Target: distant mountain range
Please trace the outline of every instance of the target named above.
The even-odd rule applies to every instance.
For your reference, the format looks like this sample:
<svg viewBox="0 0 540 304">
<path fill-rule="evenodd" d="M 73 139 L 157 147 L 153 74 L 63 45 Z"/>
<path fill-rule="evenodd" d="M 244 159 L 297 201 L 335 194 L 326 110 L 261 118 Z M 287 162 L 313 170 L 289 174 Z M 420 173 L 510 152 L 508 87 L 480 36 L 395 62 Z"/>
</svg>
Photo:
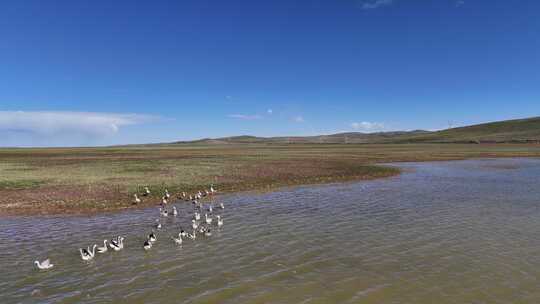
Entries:
<svg viewBox="0 0 540 304">
<path fill-rule="evenodd" d="M 195 144 L 232 144 L 249 143 L 272 144 L 313 144 L 320 143 L 335 144 L 358 143 L 471 143 L 513 143 L 536 142 L 540 143 L 540 117 L 521 119 L 501 121 L 435 131 L 416 130 L 412 131 L 403 131 L 368 133 L 354 132 L 340 133 L 328 135 L 306 136 L 278 137 L 259 137 L 246 135 L 211 139 L 204 139 L 186 142 L 176 142 L 173 144 L 182 144 L 186 143 Z"/>
</svg>

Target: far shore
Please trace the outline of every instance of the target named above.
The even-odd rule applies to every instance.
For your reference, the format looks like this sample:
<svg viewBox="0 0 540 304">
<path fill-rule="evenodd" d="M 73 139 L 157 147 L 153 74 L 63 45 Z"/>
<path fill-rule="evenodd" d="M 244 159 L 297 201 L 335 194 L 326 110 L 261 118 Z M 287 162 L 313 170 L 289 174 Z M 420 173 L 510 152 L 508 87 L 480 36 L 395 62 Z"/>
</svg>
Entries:
<svg viewBox="0 0 540 304">
<path fill-rule="evenodd" d="M 439 161 L 479 158 L 522 157 L 540 157 L 540 145 L 534 144 L 304 144 L 278 145 L 248 144 L 222 145 L 188 145 L 180 144 L 176 146 L 32 149 L 0 149 L 0 216 L 19 215 L 72 215 L 91 214 L 157 206 L 166 188 L 171 194 L 171 203 L 184 191 L 188 195 L 208 189 L 211 184 L 218 190 L 218 195 L 246 191 L 269 191 L 288 186 L 356 181 L 384 178 L 400 174 L 399 168 L 378 164 L 383 163 Z M 142 203 L 133 204 L 133 194 L 141 192 L 146 185 L 153 194 L 142 198 Z"/>
</svg>

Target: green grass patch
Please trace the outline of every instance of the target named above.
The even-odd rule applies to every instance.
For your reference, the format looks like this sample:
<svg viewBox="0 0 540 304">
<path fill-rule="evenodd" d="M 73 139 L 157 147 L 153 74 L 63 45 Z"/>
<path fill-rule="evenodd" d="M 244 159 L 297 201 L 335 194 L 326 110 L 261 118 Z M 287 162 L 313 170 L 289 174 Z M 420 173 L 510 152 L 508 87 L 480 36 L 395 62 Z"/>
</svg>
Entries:
<svg viewBox="0 0 540 304">
<path fill-rule="evenodd" d="M 0 190 L 15 190 L 30 189 L 38 187 L 46 182 L 42 180 L 34 180 L 28 179 L 30 180 L 4 180 L 0 181 Z"/>
</svg>

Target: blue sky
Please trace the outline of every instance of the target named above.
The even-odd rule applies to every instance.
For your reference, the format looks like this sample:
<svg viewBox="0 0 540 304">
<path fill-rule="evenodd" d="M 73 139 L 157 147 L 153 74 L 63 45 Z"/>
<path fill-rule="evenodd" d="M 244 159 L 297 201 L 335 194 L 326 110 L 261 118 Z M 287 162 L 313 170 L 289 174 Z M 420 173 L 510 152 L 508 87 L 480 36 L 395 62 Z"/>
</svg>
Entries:
<svg viewBox="0 0 540 304">
<path fill-rule="evenodd" d="M 308 135 L 346 131 L 364 132 L 442 128 L 496 120 L 540 115 L 540 1 L 454 0 L 402 0 L 208 1 L 204 0 L 166 1 L 25 1 L 3 1 L 0 5 L 0 126 L 1 146 L 107 145 L 112 144 L 158 142 L 246 134 L 263 136 L 286 135 Z"/>
</svg>

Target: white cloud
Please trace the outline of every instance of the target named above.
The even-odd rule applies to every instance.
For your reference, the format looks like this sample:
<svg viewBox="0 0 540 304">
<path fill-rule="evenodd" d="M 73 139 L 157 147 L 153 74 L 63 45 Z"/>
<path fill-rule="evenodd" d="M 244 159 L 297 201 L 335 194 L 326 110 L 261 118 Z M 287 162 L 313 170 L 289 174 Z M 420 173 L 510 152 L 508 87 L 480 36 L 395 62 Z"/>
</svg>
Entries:
<svg viewBox="0 0 540 304">
<path fill-rule="evenodd" d="M 262 119 L 262 116 L 257 114 L 253 115 L 237 114 L 231 114 L 227 116 L 230 118 L 231 118 L 243 120 L 257 120 Z"/>
<path fill-rule="evenodd" d="M 364 122 L 354 122 L 350 124 L 351 125 L 349 126 L 355 130 L 365 132 L 377 132 L 382 131 L 385 129 L 385 125 L 383 123 L 362 121 Z"/>
<path fill-rule="evenodd" d="M 122 126 L 133 125 L 158 120 L 160 117 L 138 114 L 110 113 L 82 112 L 44 111 L 0 111 L 0 131 L 31 133 L 45 135 L 53 135 L 57 133 L 77 133 L 86 135 L 101 136 L 117 133 Z"/>
<path fill-rule="evenodd" d="M 362 9 L 367 10 L 372 9 L 376 9 L 385 6 L 391 5 L 393 2 L 393 0 L 373 0 L 369 1 L 366 1 L 362 2 L 361 7 Z"/>
<path fill-rule="evenodd" d="M 455 5 L 457 6 L 455 7 L 460 7 L 464 5 L 465 3 L 465 1 L 463 0 L 457 0 Z"/>
<path fill-rule="evenodd" d="M 273 110 L 272 109 L 268 109 L 267 112 L 267 114 L 272 115 L 273 114 Z"/>
<path fill-rule="evenodd" d="M 305 122 L 304 118 L 301 116 L 297 116 L 293 118 L 293 121 L 298 123 L 302 123 Z"/>
</svg>

